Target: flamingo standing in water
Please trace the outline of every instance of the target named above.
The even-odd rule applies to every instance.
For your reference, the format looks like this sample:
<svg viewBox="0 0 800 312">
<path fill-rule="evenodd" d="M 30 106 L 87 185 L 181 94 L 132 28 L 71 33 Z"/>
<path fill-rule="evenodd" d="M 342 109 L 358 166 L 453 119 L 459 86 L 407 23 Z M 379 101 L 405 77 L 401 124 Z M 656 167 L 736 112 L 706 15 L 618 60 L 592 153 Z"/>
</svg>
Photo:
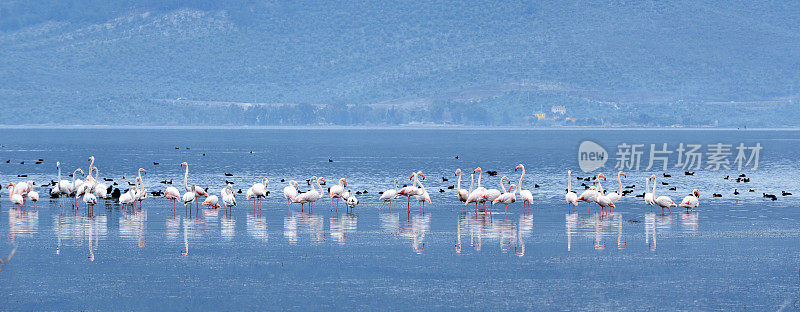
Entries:
<svg viewBox="0 0 800 312">
<path fill-rule="evenodd" d="M 21 208 L 22 208 L 24 204 L 24 200 L 23 196 L 17 193 L 15 189 L 16 188 L 16 184 L 14 183 L 10 183 L 6 186 L 9 190 L 9 198 L 12 203 L 17 205 Z"/>
<path fill-rule="evenodd" d="M 168 186 L 170 187 L 167 187 L 164 193 L 164 197 L 167 199 L 172 201 L 172 205 L 171 210 L 174 210 L 175 202 L 176 200 L 182 198 L 178 189 L 172 186 Z"/>
<path fill-rule="evenodd" d="M 492 204 L 500 203 L 505 204 L 505 211 L 507 214 L 507 206 L 515 202 L 516 198 L 517 186 L 513 184 L 510 184 L 508 190 L 506 190 L 502 183 L 503 181 L 507 181 L 511 183 L 510 179 L 505 176 L 501 180 L 501 186 L 503 189 L 504 193 L 494 200 L 493 200 Z"/>
<path fill-rule="evenodd" d="M 191 188 L 188 185 L 188 174 L 189 170 L 187 161 L 180 164 L 186 167 L 185 171 L 184 186 L 186 191 L 192 191 L 195 193 L 195 197 L 200 196 L 208 196 L 208 193 L 201 187 L 193 184 Z M 199 209 L 199 203 L 196 202 L 196 209 Z"/>
<path fill-rule="evenodd" d="M 469 195 L 466 203 L 468 204 L 474 202 L 476 203 L 476 206 L 475 211 L 477 214 L 478 202 L 484 202 L 482 201 L 481 201 L 484 193 L 485 193 L 486 189 L 483 187 L 481 185 L 482 169 L 479 167 L 473 171 L 473 175 L 475 172 L 479 172 L 479 175 L 477 187 L 475 189 L 471 191 Z"/>
<path fill-rule="evenodd" d="M 567 201 L 568 205 L 568 212 L 572 211 L 571 210 L 571 206 L 569 205 L 576 206 L 577 206 L 577 194 L 571 190 L 571 170 L 568 170 L 568 187 L 567 192 L 565 195 L 565 200 Z"/>
<path fill-rule="evenodd" d="M 411 196 L 422 195 L 422 191 L 416 186 L 419 180 L 418 177 L 421 176 L 424 180 L 425 176 L 421 171 L 413 172 L 409 179 L 414 181 L 411 186 L 407 186 L 402 188 L 398 193 L 399 194 L 407 197 L 408 201 L 407 210 L 408 208 L 408 214 L 410 214 L 410 200 Z"/>
<path fill-rule="evenodd" d="M 487 189 L 481 198 L 483 200 L 490 203 L 490 211 L 493 207 L 493 204 L 494 200 L 498 198 L 502 193 L 497 189 Z M 506 176 L 502 176 L 500 181 L 502 190 L 505 191 L 505 189 L 503 185 L 503 180 L 508 179 Z"/>
<path fill-rule="evenodd" d="M 315 188 L 307 192 L 300 194 L 295 197 L 295 202 L 300 202 L 301 204 L 305 203 L 309 203 L 309 207 L 310 211 L 313 210 L 313 203 L 320 199 L 324 193 L 324 190 L 319 182 L 325 182 L 324 177 L 319 177 L 313 176 L 310 180 L 314 181 L 319 189 L 319 193 Z"/>
<path fill-rule="evenodd" d="M 28 199 L 32 201 L 34 204 L 34 209 L 37 209 L 37 207 L 36 203 L 39 199 L 39 193 L 35 191 L 29 191 L 27 195 Z"/>
<path fill-rule="evenodd" d="M 252 186 L 246 190 L 246 198 L 248 202 L 248 206 L 250 206 L 250 200 L 253 199 L 253 203 L 252 204 L 254 208 L 255 206 L 255 196 L 253 187 Z"/>
<path fill-rule="evenodd" d="M 344 187 L 348 186 L 347 185 L 347 182 L 345 178 L 340 178 L 337 185 L 332 186 L 329 190 L 329 194 L 331 199 L 331 212 L 333 209 L 333 205 L 334 197 L 336 200 L 336 208 L 338 212 L 338 206 L 339 200 L 338 200 L 342 195 L 344 191 Z"/>
<path fill-rule="evenodd" d="M 206 206 L 210 206 L 210 208 L 216 209 L 220 207 L 219 202 L 219 197 L 215 195 L 209 195 L 202 203 L 202 205 Z"/>
<path fill-rule="evenodd" d="M 524 207 L 522 208 L 525 208 L 528 204 L 532 205 L 533 203 L 533 198 L 532 193 L 528 190 L 523 189 L 522 183 L 525 173 L 525 169 L 524 165 L 520 164 L 516 167 L 515 166 L 515 171 L 519 169 L 522 169 L 522 174 L 521 174 L 519 182 L 517 186 L 519 190 L 521 199 L 522 199 Z"/>
<path fill-rule="evenodd" d="M 651 175 L 647 180 L 645 185 L 645 189 L 644 200 L 646 204 L 649 208 L 655 205 L 655 200 L 654 193 L 650 190 L 649 186 L 649 182 L 652 178 L 654 181 L 653 190 L 655 187 L 655 175 Z"/>
<path fill-rule="evenodd" d="M 397 186 L 398 188 L 398 181 L 399 180 L 395 179 L 394 184 L 394 189 L 389 189 L 383 192 L 380 197 L 379 200 L 383 201 L 383 202 L 379 208 L 379 210 L 382 210 L 382 207 L 386 204 L 384 203 L 389 202 L 390 206 L 389 209 L 391 209 L 391 202 L 399 196 L 398 193 Z"/>
<path fill-rule="evenodd" d="M 623 171 L 619 171 L 618 173 L 619 193 L 613 192 L 610 193 L 605 196 L 608 196 L 612 203 L 614 203 L 614 204 L 621 199 L 622 195 L 621 195 L 623 190 L 622 187 L 621 181 L 621 177 L 624 176 L 627 178 L 627 176 Z M 606 177 L 601 173 L 604 179 Z"/>
<path fill-rule="evenodd" d="M 192 189 L 188 189 L 188 186 L 187 188 L 188 190 L 182 195 L 182 200 L 184 204 L 185 207 L 193 202 L 196 202 L 196 192 Z M 191 187 L 193 188 L 196 186 L 194 185 Z M 200 208 L 195 208 L 198 209 Z"/>
<path fill-rule="evenodd" d="M 671 213 L 671 211 L 670 207 L 677 207 L 677 203 L 676 205 L 673 200 L 669 197 L 664 195 L 656 197 L 655 193 L 656 185 L 656 179 L 655 175 L 652 176 L 654 182 L 653 185 L 652 193 L 655 198 L 654 203 L 662 208 L 662 215 L 663 213 L 663 209 L 666 208 L 668 209 L 669 213 Z"/>
<path fill-rule="evenodd" d="M 681 202 L 680 206 L 686 208 L 687 210 L 692 209 L 692 210 L 697 207 L 699 206 L 699 191 L 698 189 L 694 189 L 691 194 L 683 198 L 682 202 Z"/>
<path fill-rule="evenodd" d="M 593 186 L 583 192 L 582 193 L 577 199 L 577 201 L 583 201 L 588 203 L 589 204 L 589 208 L 588 213 L 592 212 L 591 211 L 591 203 L 596 201 L 597 196 L 599 196 L 599 194 L 596 187 Z"/>
<path fill-rule="evenodd" d="M 221 189 L 220 193 L 223 203 L 227 209 L 233 206 L 236 206 L 236 202 L 235 195 L 232 188 L 231 184 L 228 184 L 225 188 Z"/>
<path fill-rule="evenodd" d="M 267 178 L 263 178 L 262 182 L 258 183 L 259 182 L 254 182 L 252 187 L 251 187 L 253 195 L 255 196 L 255 200 L 258 206 L 258 209 L 260 212 L 261 208 L 261 198 L 265 198 L 267 195 L 267 191 L 266 189 L 269 183 L 269 181 Z"/>
<path fill-rule="evenodd" d="M 458 177 L 457 190 L 457 197 L 458 199 L 461 203 L 462 207 L 465 205 L 467 200 L 469 196 L 469 191 L 466 190 L 461 188 L 461 170 L 460 168 L 455 171 L 455 175 L 459 176 Z"/>
<path fill-rule="evenodd" d="M 84 207 L 85 210 L 88 215 L 90 212 L 90 208 L 94 208 L 93 207 L 97 202 L 97 197 L 93 194 L 89 192 L 88 192 L 83 195 Z"/>
<path fill-rule="evenodd" d="M 100 182 L 99 175 L 99 169 L 97 167 L 91 168 L 89 169 L 95 171 L 95 176 L 94 180 L 96 181 L 93 186 L 92 192 L 99 198 L 105 198 L 107 195 L 107 190 L 108 186 L 104 183 Z M 141 169 L 139 170 L 145 170 L 143 169 L 139 168 Z M 91 172 L 88 174 L 91 175 Z"/>
<path fill-rule="evenodd" d="M 56 184 L 51 191 L 51 195 L 58 196 L 61 200 L 62 196 L 71 194 L 73 191 L 73 183 L 66 179 L 62 180 L 62 176 L 61 171 L 60 162 L 57 162 L 58 176 Z"/>
<path fill-rule="evenodd" d="M 424 206 L 425 202 L 430 203 L 431 203 L 430 195 L 429 194 L 422 183 L 421 182 L 417 180 L 417 185 L 418 183 L 419 187 L 417 191 L 418 194 L 413 196 L 417 199 L 420 204 L 421 213 L 422 212 L 424 212 Z M 422 171 L 419 171 L 418 174 L 422 174 Z"/>
<path fill-rule="evenodd" d="M 83 170 L 79 168 L 78 167 L 75 171 L 74 169 L 72 176 L 73 176 L 73 180 L 72 184 L 75 185 L 79 185 L 75 188 L 74 195 L 74 208 L 77 209 L 78 207 L 77 199 L 84 194 L 86 189 L 89 185 L 89 180 L 90 180 L 87 176 L 87 181 L 85 182 L 80 183 L 80 185 L 76 184 L 77 183 L 76 176 L 77 178 L 77 173 L 84 174 Z"/>
<path fill-rule="evenodd" d="M 284 197 L 287 199 L 287 205 L 291 210 L 291 204 L 294 197 L 298 195 L 299 184 L 295 181 L 294 180 L 290 180 L 287 185 L 283 190 Z"/>
<path fill-rule="evenodd" d="M 602 174 L 603 173 L 599 174 L 597 179 L 593 182 L 597 184 L 597 189 L 598 195 L 595 199 L 595 203 L 596 203 L 601 207 L 601 211 L 604 211 L 606 207 L 609 207 L 614 208 L 615 206 L 611 199 L 606 195 L 604 193 L 599 177 L 601 177 L 605 178 L 606 177 Z"/>
</svg>

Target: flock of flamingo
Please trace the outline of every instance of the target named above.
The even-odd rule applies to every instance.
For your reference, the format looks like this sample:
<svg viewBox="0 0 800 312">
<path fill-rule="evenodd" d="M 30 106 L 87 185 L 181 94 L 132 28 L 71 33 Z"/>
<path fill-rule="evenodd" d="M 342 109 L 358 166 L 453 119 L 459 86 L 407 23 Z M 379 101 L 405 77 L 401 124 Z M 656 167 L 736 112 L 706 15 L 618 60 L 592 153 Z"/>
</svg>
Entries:
<svg viewBox="0 0 800 312">
<path fill-rule="evenodd" d="M 499 189 L 482 187 L 483 170 L 478 166 L 470 175 L 470 189 L 461 189 L 462 169 L 456 169 L 454 175 L 458 177 L 457 188 L 457 197 L 463 207 L 474 202 L 476 214 L 480 204 L 485 211 L 487 202 L 491 208 L 497 204 L 504 204 L 507 212 L 508 206 L 516 202 L 518 192 L 524 208 L 534 203 L 532 192 L 522 187 L 526 168 L 521 163 L 515 167 L 515 171 L 521 171 L 518 183 L 514 185 L 508 176 L 502 176 L 499 181 Z M 58 176 L 50 192 L 51 197 L 58 197 L 63 204 L 63 197 L 74 197 L 73 207 L 78 210 L 78 198 L 81 198 L 88 213 L 99 199 L 107 199 L 111 188 L 99 180 L 99 169 L 94 166 L 95 158 L 91 155 L 85 181 L 78 178 L 78 174 L 84 175 L 84 171 L 79 168 L 73 171 L 71 180 L 62 179 L 61 164 L 57 162 Z M 207 189 L 194 184 L 189 185 L 189 165 L 184 161 L 180 167 L 185 167 L 183 195 L 176 187 L 170 186 L 163 191 L 163 197 L 172 201 L 171 211 L 175 209 L 175 202 L 179 200 L 187 207 L 194 203 L 198 210 L 200 204 L 214 208 L 225 206 L 227 210 L 236 205 L 236 196 L 231 184 L 227 183 L 219 192 L 220 196 L 208 194 Z M 593 186 L 589 187 L 578 196 L 572 189 L 572 171 L 568 171 L 565 199 L 570 209 L 580 202 L 588 202 L 590 214 L 592 203 L 596 204 L 604 213 L 606 208 L 614 209 L 615 205 L 625 194 L 622 185 L 622 177 L 627 177 L 624 172 L 618 171 L 619 192 L 605 193 L 600 178 L 607 180 L 603 172 L 592 178 Z M 425 176 L 421 170 L 410 174 L 411 185 L 398 189 L 398 178 L 394 182 L 394 188 L 380 192 L 381 209 L 388 203 L 390 208 L 393 201 L 402 196 L 407 198 L 408 213 L 411 212 L 411 197 L 418 201 L 421 211 L 426 203 L 431 203 L 431 197 L 420 179 L 424 180 Z M 302 192 L 297 181 L 291 179 L 283 189 L 283 194 L 290 209 L 293 203 L 299 203 L 303 208 L 308 203 L 309 209 L 313 209 L 313 204 L 326 194 L 321 184 L 326 182 L 324 177 L 314 176 L 307 180 L 312 189 Z M 699 190 L 695 189 L 677 205 L 670 197 L 664 195 L 656 197 L 656 175 L 647 178 L 644 200 L 648 207 L 658 206 L 671 212 L 670 208 L 678 206 L 693 209 L 699 206 Z M 134 206 L 148 197 L 147 191 L 144 187 L 142 175 L 148 173 L 145 169 L 139 168 L 135 182 L 126 192 L 119 194 L 118 201 L 124 210 L 126 206 Z M 10 202 L 23 208 L 26 198 L 34 203 L 34 208 L 39 198 L 39 193 L 34 190 L 32 180 L 8 184 Z M 338 209 L 339 199 L 343 200 L 349 210 L 359 204 L 356 195 L 346 190 L 347 178 L 340 178 L 337 184 L 328 189 L 328 194 L 331 199 L 331 210 Z M 265 178 L 258 182 L 254 182 L 245 195 L 248 201 L 252 200 L 253 209 L 261 208 L 261 200 L 268 195 L 269 180 Z M 202 203 L 198 202 L 200 197 L 205 197 Z M 478 176 L 476 186 L 475 177 L 476 172 Z M 648 187 L 653 180 L 652 189 Z"/>
</svg>

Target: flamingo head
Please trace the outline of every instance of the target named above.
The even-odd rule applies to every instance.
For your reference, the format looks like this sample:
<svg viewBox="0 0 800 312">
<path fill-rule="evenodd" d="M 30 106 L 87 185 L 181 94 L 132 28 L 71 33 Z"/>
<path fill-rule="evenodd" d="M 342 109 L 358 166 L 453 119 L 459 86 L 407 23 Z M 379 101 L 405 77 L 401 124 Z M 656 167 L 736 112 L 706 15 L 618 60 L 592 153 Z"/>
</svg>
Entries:
<svg viewBox="0 0 800 312">
<path fill-rule="evenodd" d="M 420 171 L 419 170 L 418 175 L 422 177 L 422 180 L 425 180 L 425 175 Z"/>
<path fill-rule="evenodd" d="M 146 174 L 147 172 L 145 169 L 141 168 L 140 167 L 138 171 L 142 173 Z"/>
<path fill-rule="evenodd" d="M 459 168 L 457 169 L 456 170 L 454 175 L 456 176 L 460 174 L 461 173 L 461 169 Z"/>
<path fill-rule="evenodd" d="M 506 181 L 510 182 L 510 180 L 507 176 L 503 176 L 501 179 L 501 182 Z"/>
<path fill-rule="evenodd" d="M 319 177 L 318 180 L 318 182 L 326 182 L 325 178 L 323 177 Z"/>
<path fill-rule="evenodd" d="M 598 173 L 598 178 L 602 177 L 604 181 L 605 179 L 606 181 L 606 176 L 602 173 L 600 173 L 599 175 Z"/>
<path fill-rule="evenodd" d="M 517 171 L 519 169 L 523 169 L 524 171 L 524 165 L 522 164 L 520 164 L 515 167 L 515 171 Z"/>
<path fill-rule="evenodd" d="M 482 172 L 482 169 L 480 167 L 476 167 L 478 168 L 474 169 L 473 173 L 478 172 Z"/>
<path fill-rule="evenodd" d="M 95 157 L 94 156 L 90 156 L 88 159 L 89 162 L 90 160 L 90 162 L 95 160 Z"/>
<path fill-rule="evenodd" d="M 182 162 L 180 165 L 181 167 L 186 166 L 188 166 L 188 163 L 186 162 Z"/>
<path fill-rule="evenodd" d="M 11 182 L 7 184 L 6 187 L 7 188 L 13 188 L 15 185 L 15 183 Z"/>
<path fill-rule="evenodd" d="M 345 187 L 347 187 L 347 180 L 344 178 L 341 179 L 343 183 L 344 188 Z"/>
<path fill-rule="evenodd" d="M 651 179 L 655 179 L 656 177 L 654 174 L 650 176 L 652 177 L 649 178 L 649 181 Z"/>
<path fill-rule="evenodd" d="M 74 171 L 76 172 L 80 172 L 83 176 L 84 173 L 82 169 L 78 168 Z"/>
<path fill-rule="evenodd" d="M 56 166 L 57 164 L 57 168 L 60 168 L 60 163 L 58 160 Z"/>
<path fill-rule="evenodd" d="M 627 178 L 626 172 L 625 174 L 623 171 L 619 171 L 618 175 L 619 175 L 623 176 Z"/>
<path fill-rule="evenodd" d="M 698 197 L 700 197 L 700 193 L 698 189 L 694 189 L 692 192 L 695 196 L 696 197 L 700 198 Z"/>
</svg>

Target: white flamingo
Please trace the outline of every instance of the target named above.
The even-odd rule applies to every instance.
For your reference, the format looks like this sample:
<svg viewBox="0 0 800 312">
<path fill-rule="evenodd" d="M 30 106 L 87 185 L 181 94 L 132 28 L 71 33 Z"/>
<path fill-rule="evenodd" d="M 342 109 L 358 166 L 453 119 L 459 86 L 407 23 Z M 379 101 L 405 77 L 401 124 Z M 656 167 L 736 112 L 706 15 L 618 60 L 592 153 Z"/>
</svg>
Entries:
<svg viewBox="0 0 800 312">
<path fill-rule="evenodd" d="M 410 215 L 410 200 L 411 196 L 422 195 L 421 190 L 416 186 L 419 180 L 419 176 L 422 176 L 423 180 L 425 178 L 424 174 L 420 171 L 416 172 L 413 172 L 410 178 L 413 182 L 411 186 L 407 186 L 400 189 L 399 194 L 407 197 L 408 201 L 407 210 Z"/>
<path fill-rule="evenodd" d="M 262 178 L 262 182 L 254 182 L 251 188 L 252 190 L 253 195 L 258 206 L 259 212 L 261 208 L 261 199 L 266 197 L 267 195 L 267 187 L 270 181 L 266 178 Z"/>
<path fill-rule="evenodd" d="M 178 189 L 172 186 L 168 186 L 170 187 L 167 187 L 164 193 L 164 197 L 167 199 L 172 201 L 172 205 L 171 209 L 174 210 L 175 202 L 176 200 L 182 198 Z"/>
<path fill-rule="evenodd" d="M 398 188 L 398 181 L 399 180 L 395 179 L 394 184 L 394 189 L 389 189 L 384 191 L 381 195 L 379 199 L 383 202 L 379 208 L 379 210 L 382 210 L 382 207 L 387 203 L 385 202 L 389 202 L 390 206 L 389 208 L 391 209 L 391 202 L 399 196 L 398 193 L 397 186 Z"/>
<path fill-rule="evenodd" d="M 193 184 L 191 188 L 188 185 L 188 174 L 189 170 L 187 161 L 180 164 L 186 167 L 185 171 L 184 186 L 186 191 L 192 191 L 195 193 L 195 197 L 200 196 L 206 196 L 209 194 L 201 187 Z M 199 209 L 199 203 L 196 203 L 196 208 Z"/>
<path fill-rule="evenodd" d="M 73 193 L 73 184 L 69 180 L 63 179 L 62 181 L 62 176 L 61 171 L 60 162 L 57 162 L 58 176 L 56 184 L 51 191 L 51 195 L 59 196 L 59 197 Z M 74 174 L 73 177 L 74 179 Z"/>
<path fill-rule="evenodd" d="M 653 182 L 654 180 L 652 193 L 655 198 L 654 203 L 662 208 L 662 215 L 663 213 L 663 209 L 666 208 L 668 209 L 669 213 L 671 213 L 671 211 L 670 207 L 677 207 L 677 203 L 676 205 L 673 200 L 669 197 L 664 195 L 656 197 L 656 193 L 655 190 L 657 185 L 656 182 L 656 178 L 657 177 L 653 176 Z"/>
<path fill-rule="evenodd" d="M 605 177 L 602 173 L 600 174 L 599 174 L 597 180 L 596 178 L 594 182 L 597 184 L 597 189 L 598 195 L 595 199 L 595 203 L 597 203 L 601 208 L 604 212 L 604 209 L 608 207 L 615 208 L 614 204 L 608 196 L 609 195 L 605 195 L 600 181 L 598 178 L 602 176 L 604 179 Z"/>
<path fill-rule="evenodd" d="M 192 188 L 193 187 L 192 189 L 188 189 L 182 196 L 182 200 L 184 204 L 184 206 L 190 205 L 192 202 L 196 202 L 196 199 L 197 195 L 195 191 L 193 189 L 195 186 L 193 184 Z M 200 208 L 195 208 L 198 209 Z"/>
<path fill-rule="evenodd" d="M 522 173 L 518 184 L 517 187 L 518 188 L 520 193 L 520 197 L 523 202 L 524 207 L 530 204 L 531 206 L 533 203 L 533 197 L 531 191 L 527 190 L 523 188 L 522 183 L 525 173 L 526 173 L 524 165 L 520 164 L 516 167 L 515 166 L 515 171 L 520 168 L 522 169 Z"/>
<path fill-rule="evenodd" d="M 490 209 L 493 208 L 493 204 L 494 200 L 498 198 L 502 193 L 497 189 L 487 189 L 484 193 L 482 197 L 482 199 L 490 203 Z M 501 185 L 501 189 L 505 191 L 505 189 L 503 185 L 503 181 L 509 178 L 505 177 L 507 176 L 503 176 L 500 181 Z"/>
<path fill-rule="evenodd" d="M 655 175 L 651 175 L 646 181 L 645 185 L 645 189 L 644 200 L 646 204 L 649 208 L 656 204 L 655 203 L 655 199 L 654 194 L 651 190 L 649 186 L 649 182 L 652 178 L 655 182 Z M 653 190 L 655 187 L 655 183 L 654 181 Z"/>
<path fill-rule="evenodd" d="M 225 188 L 221 189 L 221 190 L 220 194 L 224 205 L 228 208 L 233 207 L 231 206 L 236 206 L 236 202 L 235 195 L 233 191 L 232 187 L 229 183 Z"/>
<path fill-rule="evenodd" d="M 9 190 L 9 198 L 12 203 L 17 205 L 21 208 L 22 208 L 24 204 L 24 200 L 23 196 L 19 194 L 15 191 L 16 185 L 15 183 L 10 183 L 6 186 Z"/>
<path fill-rule="evenodd" d="M 288 183 L 288 185 L 284 187 L 283 192 L 284 196 L 287 200 L 287 205 L 290 209 L 291 207 L 292 199 L 296 196 L 298 195 L 299 184 L 295 181 L 291 179 Z"/>
<path fill-rule="evenodd" d="M 688 208 L 686 210 L 693 209 L 699 206 L 699 198 L 700 194 L 698 189 L 694 189 L 691 194 L 683 198 L 681 202 L 680 207 Z"/>
<path fill-rule="evenodd" d="M 35 191 L 29 191 L 27 195 L 28 199 L 32 201 L 34 204 L 34 209 L 37 209 L 37 207 L 36 203 L 39 199 L 39 193 Z"/>
<path fill-rule="evenodd" d="M 316 184 L 319 189 L 319 192 L 315 188 L 307 192 L 300 194 L 295 197 L 295 202 L 305 203 L 309 203 L 309 208 L 313 210 L 313 203 L 320 199 L 324 195 L 324 190 L 319 182 L 325 182 L 324 177 L 317 177 L 315 176 L 311 178 Z"/>
<path fill-rule="evenodd" d="M 420 181 L 416 181 L 419 186 L 417 193 L 419 194 L 415 195 L 414 194 L 415 199 L 419 202 L 421 210 L 424 211 L 424 206 L 425 202 L 430 203 L 431 203 L 430 195 L 429 194 L 422 183 Z M 421 170 L 420 172 L 419 170 L 418 174 L 422 174 Z"/>
<path fill-rule="evenodd" d="M 578 198 L 576 193 L 572 191 L 571 186 L 571 170 L 568 170 L 568 185 L 567 192 L 565 195 L 565 200 L 567 201 L 568 205 L 568 211 L 570 211 L 571 207 L 570 205 L 575 206 L 577 206 L 577 198 Z"/>
<path fill-rule="evenodd" d="M 627 178 L 627 176 L 623 171 L 619 171 L 618 173 L 619 193 L 615 192 L 612 192 L 606 195 L 610 199 L 612 203 L 616 204 L 616 202 L 620 200 L 622 196 L 623 195 L 621 195 L 623 191 L 621 181 L 621 177 L 624 176 Z M 604 174 L 603 177 L 605 178 Z"/>
<path fill-rule="evenodd" d="M 348 186 L 347 185 L 347 182 L 345 178 L 340 178 L 337 185 L 332 186 L 329 190 L 329 194 L 331 199 L 331 210 L 333 210 L 333 202 L 335 198 L 336 200 L 336 207 L 338 211 L 338 206 L 339 200 L 338 200 L 342 195 L 344 191 L 344 187 Z"/>
<path fill-rule="evenodd" d="M 202 203 L 202 205 L 206 206 L 210 206 L 211 208 L 216 209 L 220 207 L 219 202 L 219 197 L 215 195 L 209 195 Z"/>
<path fill-rule="evenodd" d="M 458 177 L 457 190 L 457 197 L 460 202 L 461 202 L 463 208 L 464 204 L 465 205 L 469 195 L 469 191 L 461 188 L 461 170 L 460 168 L 455 171 L 455 175 L 459 176 Z"/>
<path fill-rule="evenodd" d="M 583 201 L 588 203 L 589 205 L 589 214 L 591 210 L 591 203 L 596 201 L 596 199 L 599 195 L 598 191 L 597 191 L 596 187 L 593 186 L 583 192 L 582 193 L 577 199 L 577 201 Z"/>
<path fill-rule="evenodd" d="M 475 210 L 477 214 L 478 203 L 482 200 L 483 195 L 486 190 L 485 188 L 481 186 L 482 169 L 479 167 L 473 171 L 473 175 L 475 172 L 479 172 L 479 175 L 477 187 L 473 190 L 471 191 L 469 195 L 466 203 L 469 204 L 475 202 L 476 206 Z"/>
</svg>

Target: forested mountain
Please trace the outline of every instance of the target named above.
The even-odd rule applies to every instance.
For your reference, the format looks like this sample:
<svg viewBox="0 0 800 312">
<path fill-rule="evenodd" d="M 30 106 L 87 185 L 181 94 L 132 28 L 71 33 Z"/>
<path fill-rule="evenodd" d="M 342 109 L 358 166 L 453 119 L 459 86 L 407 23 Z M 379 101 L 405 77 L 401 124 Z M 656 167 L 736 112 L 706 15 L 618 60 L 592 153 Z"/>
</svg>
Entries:
<svg viewBox="0 0 800 312">
<path fill-rule="evenodd" d="M 245 125 L 385 125 L 408 124 L 490 125 L 737 126 L 800 126 L 796 93 L 800 83 L 800 4 L 792 1 L 763 3 L 740 1 L 498 1 L 342 2 L 254 1 L 11 1 L 0 2 L 0 102 L 3 124 Z M 563 105 L 564 113 L 552 111 Z"/>
</svg>

